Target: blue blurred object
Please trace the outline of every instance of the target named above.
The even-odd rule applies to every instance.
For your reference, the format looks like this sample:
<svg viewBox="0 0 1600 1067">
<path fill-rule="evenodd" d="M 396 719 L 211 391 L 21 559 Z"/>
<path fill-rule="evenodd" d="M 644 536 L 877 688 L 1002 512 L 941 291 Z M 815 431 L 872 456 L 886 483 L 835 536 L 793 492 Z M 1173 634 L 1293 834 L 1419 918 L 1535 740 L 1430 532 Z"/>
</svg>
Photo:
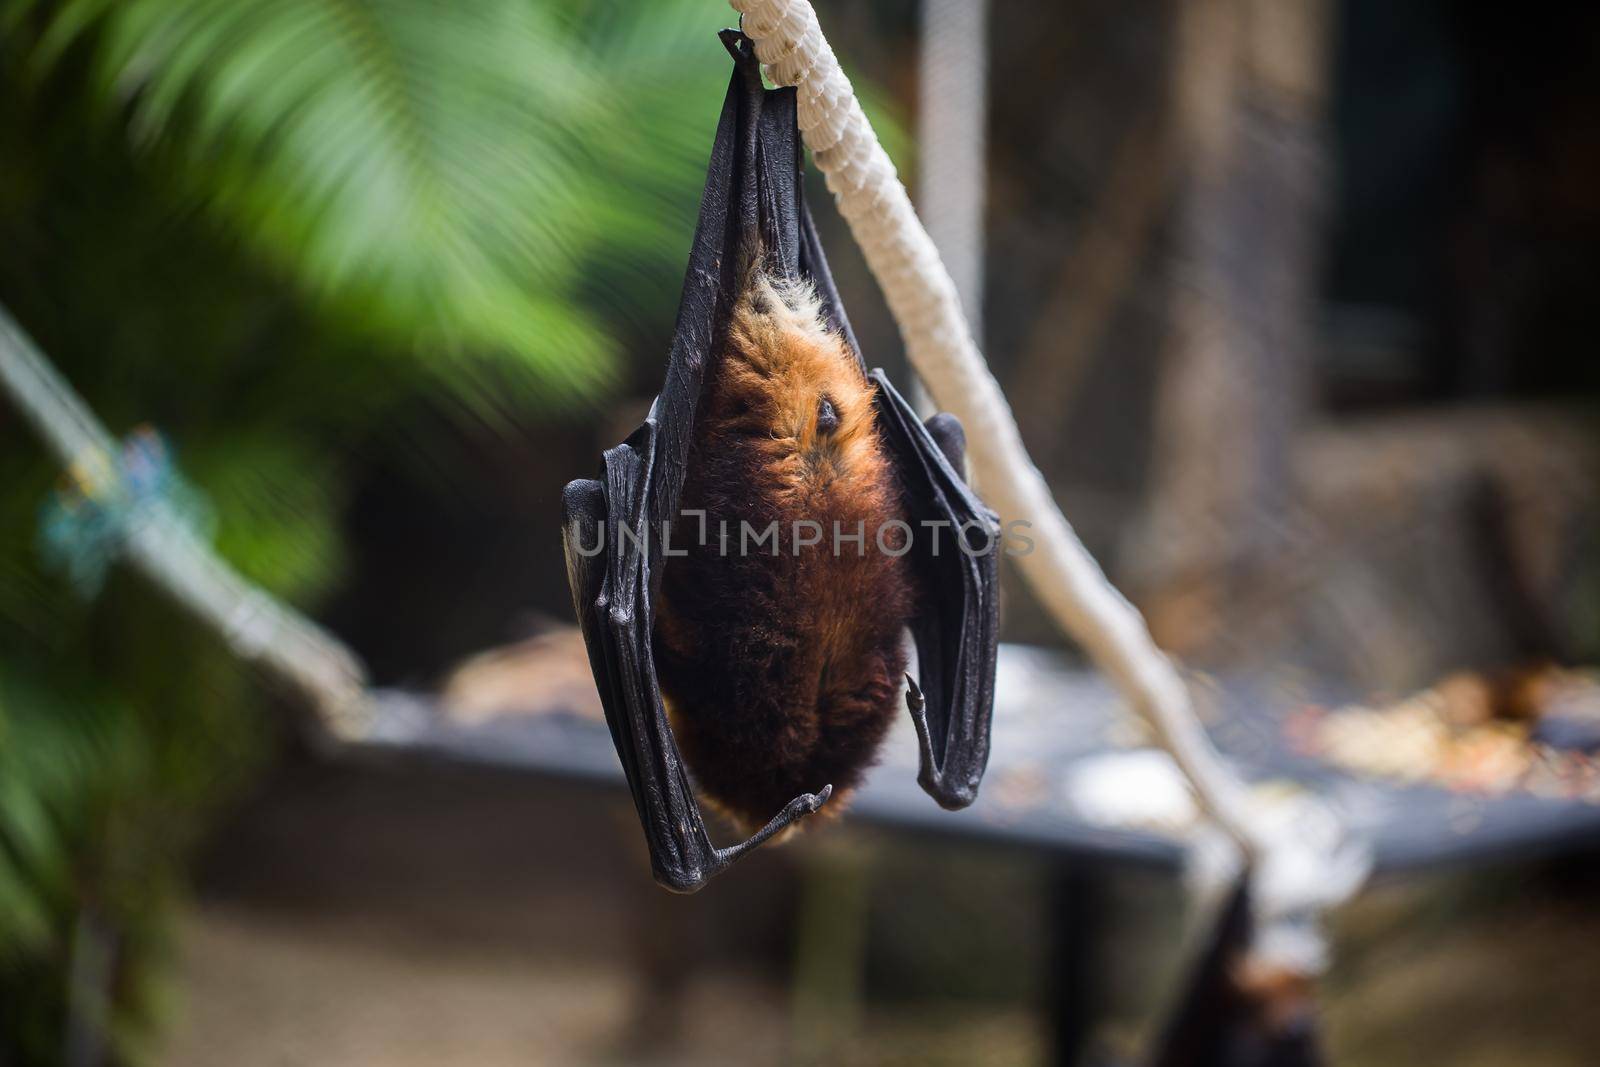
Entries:
<svg viewBox="0 0 1600 1067">
<path fill-rule="evenodd" d="M 1532 740 L 1556 749 L 1586 753 L 1600 753 L 1600 717 L 1562 712 L 1558 711 L 1541 717 L 1533 729 Z"/>
<path fill-rule="evenodd" d="M 62 485 L 42 504 L 39 515 L 38 548 L 46 564 L 53 570 L 66 573 L 78 594 L 90 600 L 102 589 L 109 566 L 119 552 L 130 529 L 161 507 L 206 541 L 214 530 L 214 513 L 203 495 L 178 474 L 165 439 L 153 426 L 139 425 L 124 438 L 119 456 L 111 457 L 98 453 L 81 457 L 65 472 Z"/>
</svg>

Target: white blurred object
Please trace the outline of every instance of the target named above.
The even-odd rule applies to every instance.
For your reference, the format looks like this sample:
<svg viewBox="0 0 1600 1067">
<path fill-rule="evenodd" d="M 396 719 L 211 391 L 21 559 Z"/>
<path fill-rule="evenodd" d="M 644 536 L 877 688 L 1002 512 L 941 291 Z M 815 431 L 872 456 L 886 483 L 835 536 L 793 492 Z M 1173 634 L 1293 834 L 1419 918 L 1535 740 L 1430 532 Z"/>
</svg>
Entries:
<svg viewBox="0 0 1600 1067">
<path fill-rule="evenodd" d="M 986 160 L 988 0 L 924 0 L 919 79 L 917 197 L 919 212 L 954 284 L 973 335 L 981 338 L 984 277 L 984 214 L 986 199 Z"/>
<path fill-rule="evenodd" d="M 954 283 L 973 335 L 981 339 L 984 268 L 984 210 L 986 199 L 987 40 L 988 0 L 924 0 L 919 74 L 917 202 L 929 234 Z M 933 414 L 935 407 L 920 379 L 915 379 L 911 391 L 912 403 L 923 417 Z"/>
<path fill-rule="evenodd" d="M 1147 829 L 1175 835 L 1194 827 L 1199 813 L 1188 785 L 1171 757 L 1161 750 L 1146 748 L 1102 753 L 1078 761 L 1067 773 L 1065 788 L 1068 802 L 1084 820 L 1101 827 L 1124 829 Z"/>
<path fill-rule="evenodd" d="M 1251 903 L 1256 930 L 1250 953 L 1257 959 L 1300 975 L 1317 975 L 1328 967 L 1328 951 L 1320 917 L 1357 894 L 1373 869 L 1373 853 L 1365 840 L 1351 832 L 1324 798 L 1303 790 L 1258 791 L 1254 806 L 1268 845 L 1259 853 L 1251 874 Z M 1236 845 L 1212 826 L 1201 826 L 1191 842 L 1187 874 L 1191 889 L 1202 901 L 1218 901 L 1237 881 L 1242 861 Z"/>
</svg>

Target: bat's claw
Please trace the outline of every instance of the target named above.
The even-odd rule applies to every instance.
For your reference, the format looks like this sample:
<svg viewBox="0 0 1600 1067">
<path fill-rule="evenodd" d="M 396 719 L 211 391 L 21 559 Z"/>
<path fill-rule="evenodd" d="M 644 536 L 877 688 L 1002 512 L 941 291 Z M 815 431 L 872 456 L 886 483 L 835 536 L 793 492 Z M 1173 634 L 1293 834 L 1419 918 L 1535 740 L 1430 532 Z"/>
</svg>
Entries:
<svg viewBox="0 0 1600 1067">
<path fill-rule="evenodd" d="M 818 811 L 832 795 L 833 787 L 830 782 L 815 793 L 805 793 L 791 800 L 779 817 L 786 822 L 797 820 Z"/>
<path fill-rule="evenodd" d="M 925 712 L 926 701 L 916 681 L 906 672 L 905 677 L 908 687 L 905 700 L 908 708 L 915 718 Z"/>
<path fill-rule="evenodd" d="M 935 763 L 931 737 L 926 710 L 926 700 L 917 682 L 907 673 L 905 677 L 908 688 L 905 697 L 906 704 L 912 718 L 919 740 L 925 773 L 935 768 Z"/>
</svg>

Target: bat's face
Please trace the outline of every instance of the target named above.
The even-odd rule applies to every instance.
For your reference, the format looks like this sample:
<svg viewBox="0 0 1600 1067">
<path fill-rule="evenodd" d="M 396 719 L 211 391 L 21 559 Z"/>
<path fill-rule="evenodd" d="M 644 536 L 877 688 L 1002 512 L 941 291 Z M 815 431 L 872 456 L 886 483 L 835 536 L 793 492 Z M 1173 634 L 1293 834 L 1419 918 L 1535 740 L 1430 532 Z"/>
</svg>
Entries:
<svg viewBox="0 0 1600 1067">
<path fill-rule="evenodd" d="M 909 577 L 900 559 L 880 550 L 876 536 L 883 523 L 900 515 L 900 492 L 875 425 L 873 389 L 845 342 L 826 328 L 809 288 L 783 288 L 760 274 L 747 287 L 730 323 L 727 346 L 709 378 L 683 493 L 683 508 L 705 510 L 711 530 L 728 529 L 729 538 L 687 547 L 689 555 L 667 563 L 655 634 L 659 676 L 685 756 L 706 795 L 742 823 L 759 827 L 793 795 L 831 785 L 842 795 L 858 781 L 901 705 L 902 634 L 913 605 Z M 741 523 L 759 531 L 776 522 L 777 545 L 740 543 Z M 801 545 L 797 523 L 820 540 Z"/>
<path fill-rule="evenodd" d="M 835 506 L 882 510 L 890 506 L 882 491 L 891 485 L 888 464 L 875 434 L 872 388 L 841 338 L 825 328 L 814 296 L 807 287 L 781 287 L 759 274 L 746 292 L 733 317 L 725 362 L 711 389 L 705 430 L 722 438 L 743 436 L 767 475 L 757 488 L 782 506 L 793 508 L 816 500 L 818 494 L 831 494 Z"/>
</svg>

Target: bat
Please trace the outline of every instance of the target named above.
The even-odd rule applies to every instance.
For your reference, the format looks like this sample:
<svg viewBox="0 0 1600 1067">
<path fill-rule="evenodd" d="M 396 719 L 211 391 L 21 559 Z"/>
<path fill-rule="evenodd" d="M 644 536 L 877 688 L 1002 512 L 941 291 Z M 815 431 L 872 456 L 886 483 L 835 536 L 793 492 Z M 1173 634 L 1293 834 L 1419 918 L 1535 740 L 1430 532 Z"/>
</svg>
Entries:
<svg viewBox="0 0 1600 1067">
<path fill-rule="evenodd" d="M 830 812 L 858 785 L 903 703 L 917 728 L 920 786 L 947 809 L 973 802 L 988 758 L 998 624 L 998 518 L 965 485 L 963 430 L 948 413 L 922 422 L 880 370 L 866 371 L 803 198 L 794 89 L 764 89 L 751 44 L 738 31 L 720 35 L 736 63 L 714 141 L 663 385 L 643 425 L 604 456 L 601 477 L 570 482 L 563 495 L 563 536 L 570 589 L 606 717 L 643 829 L 658 884 L 689 893 L 763 842 L 786 835 L 835 796 Z M 746 835 L 738 844 L 718 848 L 709 838 L 694 788 Z M 918 681 L 907 674 L 906 632 L 916 648 Z"/>
</svg>

